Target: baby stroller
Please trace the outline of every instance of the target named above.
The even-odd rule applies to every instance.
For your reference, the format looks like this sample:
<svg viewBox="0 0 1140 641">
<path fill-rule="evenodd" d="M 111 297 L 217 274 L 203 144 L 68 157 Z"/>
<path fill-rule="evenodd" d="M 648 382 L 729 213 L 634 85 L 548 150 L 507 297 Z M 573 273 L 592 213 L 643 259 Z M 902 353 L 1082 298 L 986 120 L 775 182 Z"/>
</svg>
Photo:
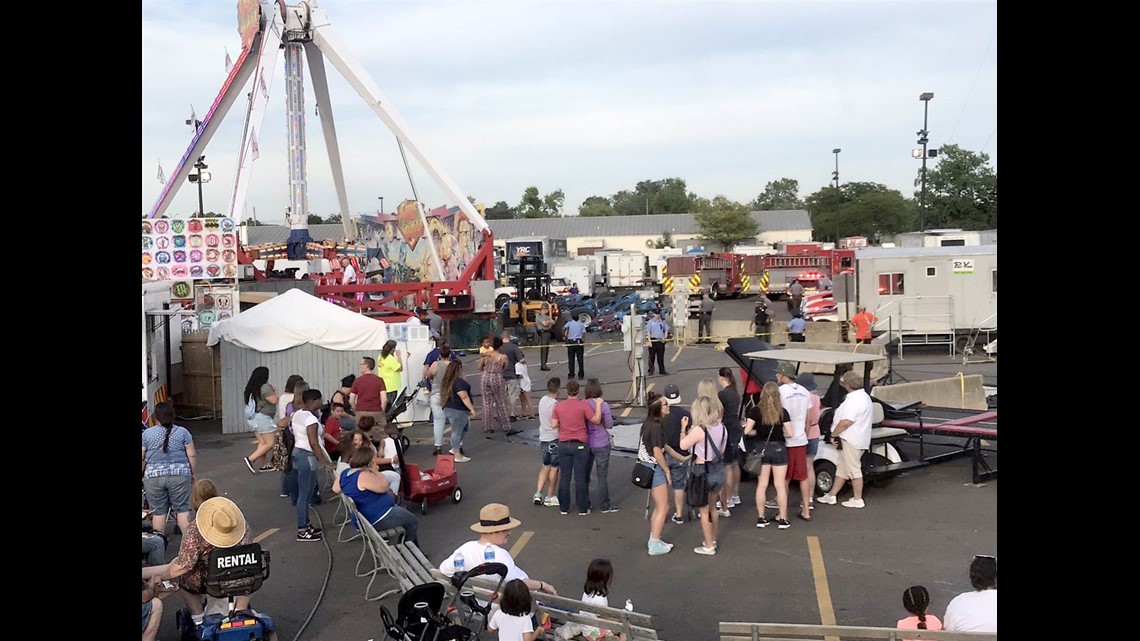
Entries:
<svg viewBox="0 0 1140 641">
<path fill-rule="evenodd" d="M 217 599 L 228 598 L 229 606 L 227 614 L 206 612 L 199 623 L 195 621 L 187 609 L 179 609 L 176 614 L 176 625 L 183 641 L 277 641 L 278 637 L 272 618 L 252 609 L 236 611 L 234 597 L 252 594 L 259 589 L 269 574 L 269 553 L 256 543 L 215 550 L 210 553 L 205 585 L 207 594 Z"/>
<path fill-rule="evenodd" d="M 410 440 L 403 433 L 403 427 L 396 422 L 396 418 L 405 412 L 414 397 L 415 392 L 409 393 L 409 389 L 405 388 L 399 392 L 396 398 L 387 408 L 385 412 L 385 418 L 388 425 L 396 424 L 399 435 L 398 439 L 403 450 L 410 446 Z M 419 391 L 417 386 L 414 391 Z"/>
<path fill-rule="evenodd" d="M 455 593 L 449 604 L 444 608 L 445 586 L 437 581 L 416 586 L 404 593 L 397 606 L 397 613 L 395 618 L 386 607 L 381 606 L 381 616 L 387 639 L 398 641 L 470 641 L 478 638 L 479 632 L 485 628 L 491 607 L 490 603 L 482 605 L 476 600 L 472 591 L 463 587 L 468 579 L 479 576 L 498 575 L 499 580 L 494 592 L 498 593 L 506 577 L 507 569 L 503 563 L 484 563 L 467 572 L 456 572 L 451 580 Z M 471 626 L 477 615 L 480 619 L 475 627 Z"/>
<path fill-rule="evenodd" d="M 421 470 L 420 465 L 406 462 L 402 443 L 397 442 L 397 448 L 401 478 L 400 491 L 402 500 L 419 504 L 421 514 L 426 514 L 429 503 L 440 501 L 450 496 L 455 504 L 462 500 L 462 490 L 458 484 L 458 477 L 455 467 L 454 454 L 437 454 L 435 467 Z"/>
</svg>

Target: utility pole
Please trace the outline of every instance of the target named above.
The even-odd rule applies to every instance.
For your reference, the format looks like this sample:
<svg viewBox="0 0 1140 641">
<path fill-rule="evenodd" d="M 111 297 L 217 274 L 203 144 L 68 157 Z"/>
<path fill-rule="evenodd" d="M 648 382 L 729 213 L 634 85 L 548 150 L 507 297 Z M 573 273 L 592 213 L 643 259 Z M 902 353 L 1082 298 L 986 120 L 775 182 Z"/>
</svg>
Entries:
<svg viewBox="0 0 1140 641">
<path fill-rule="evenodd" d="M 833 177 L 835 189 L 838 190 L 839 188 L 839 174 L 838 155 L 842 150 L 839 148 L 834 148 L 832 152 L 835 156 L 835 169 L 833 173 Z"/>
<path fill-rule="evenodd" d="M 927 161 L 927 145 L 929 140 L 928 135 L 928 110 L 929 102 L 935 95 L 931 92 L 926 92 L 921 94 L 919 99 L 924 103 L 924 122 L 922 130 L 918 132 L 919 138 L 917 142 L 922 145 L 921 193 L 920 200 L 920 231 L 925 231 L 926 195 Z"/>
</svg>

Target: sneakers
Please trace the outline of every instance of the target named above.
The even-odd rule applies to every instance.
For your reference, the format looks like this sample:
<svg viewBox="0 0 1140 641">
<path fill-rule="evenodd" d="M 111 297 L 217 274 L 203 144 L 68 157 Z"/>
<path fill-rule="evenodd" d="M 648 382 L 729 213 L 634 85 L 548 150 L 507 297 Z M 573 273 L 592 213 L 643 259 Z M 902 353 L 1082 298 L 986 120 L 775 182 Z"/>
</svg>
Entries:
<svg viewBox="0 0 1140 641">
<path fill-rule="evenodd" d="M 813 502 L 809 502 L 808 507 L 809 510 L 814 510 L 814 506 Z M 803 508 L 803 504 L 801 501 L 800 507 L 801 511 Z"/>
<path fill-rule="evenodd" d="M 765 528 L 771 524 L 771 520 L 766 517 L 760 517 L 757 519 L 756 528 Z"/>
<path fill-rule="evenodd" d="M 780 509 L 776 500 L 767 500 L 765 504 L 765 507 L 769 509 Z"/>
<path fill-rule="evenodd" d="M 442 454 L 442 446 L 434 446 L 433 456 L 438 456 Z"/>
<path fill-rule="evenodd" d="M 718 511 L 722 509 L 722 505 L 721 501 L 718 500 L 716 503 L 716 506 L 715 506 Z"/>
<path fill-rule="evenodd" d="M 648 545 L 648 554 L 652 556 L 668 554 L 673 549 L 662 541 L 658 540 L 659 541 L 650 541 Z"/>
<path fill-rule="evenodd" d="M 454 459 L 455 463 L 468 462 L 472 459 L 461 454 L 457 454 L 459 455 L 455 455 Z"/>
<path fill-rule="evenodd" d="M 514 415 L 510 416 L 509 417 L 509 422 L 513 423 L 517 421 L 518 419 L 518 417 Z"/>
<path fill-rule="evenodd" d="M 544 500 L 543 496 L 540 492 L 536 492 L 533 497 L 533 501 L 534 505 L 542 506 Z"/>
<path fill-rule="evenodd" d="M 310 528 L 297 532 L 296 540 L 300 542 L 319 541 L 323 540 L 323 535 L 319 530 L 315 531 L 315 528 L 310 527 Z"/>
<path fill-rule="evenodd" d="M 601 513 L 606 514 L 619 512 L 620 510 L 621 509 L 615 506 L 611 506 L 601 510 Z"/>
<path fill-rule="evenodd" d="M 545 506 L 552 506 L 556 507 L 560 505 L 559 504 L 557 497 L 549 496 L 544 499 L 542 504 Z"/>
<path fill-rule="evenodd" d="M 289 495 L 285 493 L 281 493 L 279 496 L 282 498 L 289 498 Z"/>
<path fill-rule="evenodd" d="M 258 472 L 264 473 L 271 472 L 272 472 L 276 470 L 272 465 L 268 465 L 258 468 Z"/>
<path fill-rule="evenodd" d="M 698 554 L 705 555 L 715 555 L 717 551 L 716 547 L 708 547 L 703 545 L 698 547 L 694 548 L 694 552 Z"/>
<path fill-rule="evenodd" d="M 252 462 L 248 457 L 243 457 L 243 460 L 250 472 L 256 474 L 257 471 Z"/>
<path fill-rule="evenodd" d="M 829 494 L 825 494 L 817 498 L 818 502 L 822 504 L 834 505 L 838 502 L 835 496 Z"/>
<path fill-rule="evenodd" d="M 589 509 L 585 510 L 587 511 L 577 513 L 580 516 L 585 516 L 591 514 L 591 510 Z"/>
<path fill-rule="evenodd" d="M 864 508 L 865 504 L 864 500 L 860 499 L 851 498 L 843 502 L 842 504 L 844 507 L 855 508 Z"/>
<path fill-rule="evenodd" d="M 675 514 L 671 516 L 671 521 L 676 524 L 682 524 L 685 522 L 683 517 L 678 516 Z"/>
<path fill-rule="evenodd" d="M 721 509 L 723 510 L 718 510 L 718 515 L 723 518 L 727 518 L 732 516 L 730 511 L 726 509 Z"/>
<path fill-rule="evenodd" d="M 779 529 L 787 529 L 791 527 L 791 523 L 787 519 L 783 519 L 777 518 L 775 521 Z"/>
<path fill-rule="evenodd" d="M 737 506 L 741 504 L 741 500 L 738 495 L 730 497 L 729 502 L 729 508 Z"/>
</svg>

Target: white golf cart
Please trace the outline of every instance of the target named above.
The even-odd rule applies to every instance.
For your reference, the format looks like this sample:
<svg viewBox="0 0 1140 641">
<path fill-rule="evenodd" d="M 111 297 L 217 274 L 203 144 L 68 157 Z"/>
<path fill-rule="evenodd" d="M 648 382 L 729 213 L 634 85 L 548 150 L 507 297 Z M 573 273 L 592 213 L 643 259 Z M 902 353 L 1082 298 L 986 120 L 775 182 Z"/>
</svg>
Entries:
<svg viewBox="0 0 1140 641">
<path fill-rule="evenodd" d="M 840 452 L 828 442 L 832 415 L 845 393 L 838 384 L 836 372 L 863 367 L 864 388 L 870 391 L 873 381 L 871 371 L 876 362 L 886 360 L 885 356 L 874 354 L 776 347 L 753 338 L 729 338 L 729 346 L 725 351 L 744 371 L 745 376 L 762 384 L 769 381 L 775 382 L 774 372 L 778 361 L 795 362 L 798 372 L 804 363 L 823 365 L 832 370 L 832 382 L 827 394 L 821 395 L 825 400 L 820 422 L 821 438 L 814 462 L 816 477 L 816 491 L 821 494 L 830 491 L 834 483 Z M 894 405 L 875 398 L 871 447 L 862 457 L 863 476 L 868 485 L 882 485 L 902 472 L 927 465 L 925 461 L 908 459 L 894 444 L 906 438 L 909 434 L 905 429 L 881 426 L 885 418 L 908 418 L 916 414 L 909 410 L 910 405 Z M 742 418 L 752 404 L 752 399 L 746 395 L 742 405 Z M 748 379 L 743 382 L 747 390 Z"/>
</svg>

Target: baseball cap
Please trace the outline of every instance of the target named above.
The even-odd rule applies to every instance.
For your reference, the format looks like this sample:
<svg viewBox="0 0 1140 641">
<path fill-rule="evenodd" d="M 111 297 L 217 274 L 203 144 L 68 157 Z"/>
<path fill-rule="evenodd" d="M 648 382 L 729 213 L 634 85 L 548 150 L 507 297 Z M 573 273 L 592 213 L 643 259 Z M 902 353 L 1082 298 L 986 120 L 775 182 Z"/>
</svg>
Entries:
<svg viewBox="0 0 1140 641">
<path fill-rule="evenodd" d="M 776 370 L 777 373 L 794 379 L 797 375 L 796 366 L 794 363 L 786 361 L 780 361 Z"/>
<path fill-rule="evenodd" d="M 669 384 L 664 389 L 663 397 L 671 406 L 679 403 L 681 399 L 678 387 L 674 384 Z"/>
</svg>

